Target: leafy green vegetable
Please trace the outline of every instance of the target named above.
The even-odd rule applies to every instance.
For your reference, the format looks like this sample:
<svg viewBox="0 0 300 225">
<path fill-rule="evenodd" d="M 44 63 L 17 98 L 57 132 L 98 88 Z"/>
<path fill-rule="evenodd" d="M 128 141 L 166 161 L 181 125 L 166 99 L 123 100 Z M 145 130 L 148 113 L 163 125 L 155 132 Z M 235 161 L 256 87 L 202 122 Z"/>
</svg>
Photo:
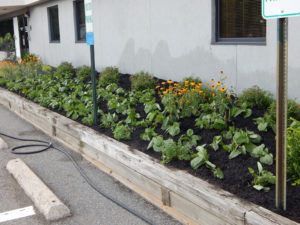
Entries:
<svg viewBox="0 0 300 225">
<path fill-rule="evenodd" d="M 251 183 L 254 189 L 261 191 L 261 190 L 268 191 L 270 190 L 270 186 L 269 188 L 268 185 L 274 185 L 276 181 L 276 177 L 270 172 L 266 170 L 263 170 L 263 168 L 259 161 L 258 163 L 257 161 L 258 174 L 256 174 L 254 170 L 252 168 L 248 168 L 248 169 L 250 173 L 253 177 L 253 181 Z"/>
</svg>

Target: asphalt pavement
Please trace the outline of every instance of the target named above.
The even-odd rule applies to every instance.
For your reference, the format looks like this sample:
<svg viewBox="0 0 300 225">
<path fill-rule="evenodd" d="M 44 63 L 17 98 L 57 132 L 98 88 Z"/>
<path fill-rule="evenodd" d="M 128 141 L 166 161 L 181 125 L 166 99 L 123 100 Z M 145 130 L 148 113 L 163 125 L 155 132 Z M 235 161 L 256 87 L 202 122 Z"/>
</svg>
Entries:
<svg viewBox="0 0 300 225">
<path fill-rule="evenodd" d="M 14 179 L 7 171 L 5 167 L 8 161 L 15 158 L 21 158 L 44 182 L 71 210 L 72 216 L 66 218 L 55 222 L 49 222 L 35 209 L 36 215 L 25 217 L 4 222 L 0 222 L 0 225 L 49 225 L 119 225 L 141 225 L 148 224 L 143 221 L 102 196 L 92 189 L 80 175 L 66 156 L 59 152 L 54 150 L 49 150 L 42 153 L 31 155 L 14 155 L 8 150 L 0 150 L 0 214 L 12 210 L 33 206 L 33 204 Z M 180 223 L 156 207 L 151 204 L 113 178 L 108 175 L 97 168 L 77 153 L 55 141 L 33 126 L 11 112 L 0 104 L 0 132 L 23 138 L 32 138 L 50 141 L 55 145 L 70 153 L 96 185 L 107 194 L 124 203 L 158 225 L 179 225 Z M 2 136 L 10 148 L 23 143 Z"/>
</svg>

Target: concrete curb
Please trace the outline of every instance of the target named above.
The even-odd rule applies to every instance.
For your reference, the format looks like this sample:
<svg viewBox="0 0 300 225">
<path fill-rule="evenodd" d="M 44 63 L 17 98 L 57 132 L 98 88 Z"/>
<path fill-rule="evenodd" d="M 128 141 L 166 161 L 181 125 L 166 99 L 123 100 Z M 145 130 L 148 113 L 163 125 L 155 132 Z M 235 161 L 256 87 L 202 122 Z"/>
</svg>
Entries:
<svg viewBox="0 0 300 225">
<path fill-rule="evenodd" d="M 6 142 L 0 137 L 0 150 L 3 150 L 8 149 L 8 146 Z"/>
<path fill-rule="evenodd" d="M 69 208 L 64 204 L 61 201 L 43 182 L 21 159 L 13 159 L 8 162 L 6 169 L 12 174 L 19 184 L 34 203 L 37 209 L 44 215 L 47 220 L 52 221 L 60 219 L 71 215 Z"/>
</svg>

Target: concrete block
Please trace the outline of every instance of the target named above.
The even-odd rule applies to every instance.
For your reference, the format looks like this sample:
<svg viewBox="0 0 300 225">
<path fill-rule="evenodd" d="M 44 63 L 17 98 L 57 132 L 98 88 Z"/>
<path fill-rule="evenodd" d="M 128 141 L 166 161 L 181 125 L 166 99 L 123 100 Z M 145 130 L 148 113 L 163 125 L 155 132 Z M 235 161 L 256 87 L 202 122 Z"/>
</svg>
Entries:
<svg viewBox="0 0 300 225">
<path fill-rule="evenodd" d="M 0 150 L 3 150 L 8 149 L 8 146 L 6 142 L 0 137 Z"/>
<path fill-rule="evenodd" d="M 69 208 L 52 192 L 34 172 L 20 159 L 13 159 L 8 162 L 6 169 L 12 174 L 24 191 L 33 202 L 37 209 L 44 215 L 47 220 L 52 221 L 60 219 L 71 215 Z"/>
</svg>

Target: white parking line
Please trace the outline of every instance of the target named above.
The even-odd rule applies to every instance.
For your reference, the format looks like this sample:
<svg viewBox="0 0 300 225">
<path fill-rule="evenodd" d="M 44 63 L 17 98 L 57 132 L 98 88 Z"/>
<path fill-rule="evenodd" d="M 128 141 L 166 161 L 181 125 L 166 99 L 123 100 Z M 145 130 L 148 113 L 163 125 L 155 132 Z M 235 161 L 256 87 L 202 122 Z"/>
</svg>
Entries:
<svg viewBox="0 0 300 225">
<path fill-rule="evenodd" d="M 36 214 L 34 210 L 33 206 L 29 206 L 29 207 L 22 208 L 14 210 L 1 213 L 0 214 L 0 223 L 4 222 L 21 218 L 31 216 Z"/>
</svg>

